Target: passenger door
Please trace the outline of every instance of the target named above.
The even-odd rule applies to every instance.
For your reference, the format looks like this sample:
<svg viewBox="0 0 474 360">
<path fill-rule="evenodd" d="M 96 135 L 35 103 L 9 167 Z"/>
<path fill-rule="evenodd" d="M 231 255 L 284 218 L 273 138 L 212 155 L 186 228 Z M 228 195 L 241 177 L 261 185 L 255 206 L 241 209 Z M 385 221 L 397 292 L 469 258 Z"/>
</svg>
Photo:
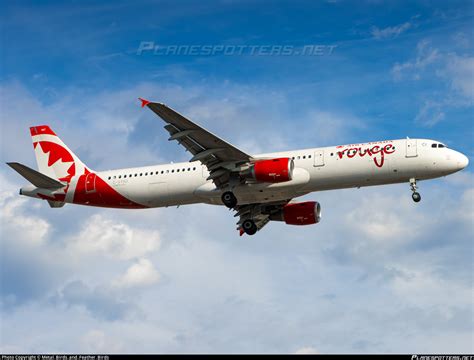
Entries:
<svg viewBox="0 0 474 360">
<path fill-rule="evenodd" d="M 415 139 L 407 139 L 406 142 L 406 157 L 416 157 L 417 155 L 417 140 Z"/>
</svg>

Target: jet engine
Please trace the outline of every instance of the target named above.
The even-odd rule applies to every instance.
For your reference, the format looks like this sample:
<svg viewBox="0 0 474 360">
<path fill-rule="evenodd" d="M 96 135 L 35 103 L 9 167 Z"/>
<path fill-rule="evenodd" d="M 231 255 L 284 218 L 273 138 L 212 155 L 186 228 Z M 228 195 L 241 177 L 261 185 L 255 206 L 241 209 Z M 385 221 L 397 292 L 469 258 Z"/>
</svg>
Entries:
<svg viewBox="0 0 474 360">
<path fill-rule="evenodd" d="M 283 221 L 287 224 L 294 225 L 306 225 L 315 224 L 319 222 L 321 218 L 321 207 L 319 203 L 315 201 L 307 201 L 309 202 L 291 203 L 287 204 L 281 209 L 277 212 L 270 215 L 270 220 L 277 221 Z"/>
<path fill-rule="evenodd" d="M 240 174 L 243 178 L 254 180 L 258 182 L 277 183 L 289 181 L 293 178 L 294 161 L 290 158 L 274 158 L 276 159 L 258 160 L 250 164 L 248 168 L 240 172 Z"/>
</svg>

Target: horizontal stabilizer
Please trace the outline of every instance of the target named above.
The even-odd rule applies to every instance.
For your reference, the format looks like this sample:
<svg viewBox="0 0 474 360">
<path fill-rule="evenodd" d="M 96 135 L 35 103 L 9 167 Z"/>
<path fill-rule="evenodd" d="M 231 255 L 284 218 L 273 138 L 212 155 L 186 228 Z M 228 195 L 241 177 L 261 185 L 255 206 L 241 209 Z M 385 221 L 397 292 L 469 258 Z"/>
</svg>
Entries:
<svg viewBox="0 0 474 360">
<path fill-rule="evenodd" d="M 6 163 L 16 171 L 22 176 L 35 186 L 39 188 L 50 189 L 58 189 L 64 187 L 65 185 L 58 181 L 49 177 L 49 176 L 45 175 L 22 164 L 14 162 Z"/>
</svg>

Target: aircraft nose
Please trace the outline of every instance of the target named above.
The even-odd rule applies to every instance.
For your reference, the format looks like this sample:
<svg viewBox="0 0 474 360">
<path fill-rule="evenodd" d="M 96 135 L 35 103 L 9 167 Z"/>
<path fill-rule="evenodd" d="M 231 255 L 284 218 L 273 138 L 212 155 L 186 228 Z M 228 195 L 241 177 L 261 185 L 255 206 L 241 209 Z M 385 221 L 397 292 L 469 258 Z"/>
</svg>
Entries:
<svg viewBox="0 0 474 360">
<path fill-rule="evenodd" d="M 457 163 L 459 170 L 463 169 L 468 166 L 469 161 L 468 157 L 461 153 L 458 153 L 457 159 Z"/>
</svg>

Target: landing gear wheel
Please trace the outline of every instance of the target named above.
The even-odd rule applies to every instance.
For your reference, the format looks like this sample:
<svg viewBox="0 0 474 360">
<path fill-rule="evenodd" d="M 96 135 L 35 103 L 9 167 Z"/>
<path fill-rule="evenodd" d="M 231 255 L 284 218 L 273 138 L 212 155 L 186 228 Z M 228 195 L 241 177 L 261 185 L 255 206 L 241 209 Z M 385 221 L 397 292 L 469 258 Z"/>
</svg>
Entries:
<svg viewBox="0 0 474 360">
<path fill-rule="evenodd" d="M 257 227 L 254 221 L 250 219 L 246 219 L 242 224 L 242 227 L 244 231 L 247 235 L 254 235 L 257 231 Z"/>
<path fill-rule="evenodd" d="M 410 187 L 412 191 L 412 197 L 413 201 L 417 203 L 420 202 L 421 198 L 421 195 L 417 192 L 418 186 L 417 188 L 416 180 L 415 178 L 411 178 L 410 181 Z"/>
<path fill-rule="evenodd" d="M 237 203 L 237 199 L 233 193 L 229 191 L 227 191 L 223 193 L 221 199 L 225 206 L 231 209 L 236 207 Z"/>
<path fill-rule="evenodd" d="M 416 202 L 420 202 L 421 198 L 421 195 L 417 192 L 413 192 L 412 197 L 413 201 Z"/>
</svg>

